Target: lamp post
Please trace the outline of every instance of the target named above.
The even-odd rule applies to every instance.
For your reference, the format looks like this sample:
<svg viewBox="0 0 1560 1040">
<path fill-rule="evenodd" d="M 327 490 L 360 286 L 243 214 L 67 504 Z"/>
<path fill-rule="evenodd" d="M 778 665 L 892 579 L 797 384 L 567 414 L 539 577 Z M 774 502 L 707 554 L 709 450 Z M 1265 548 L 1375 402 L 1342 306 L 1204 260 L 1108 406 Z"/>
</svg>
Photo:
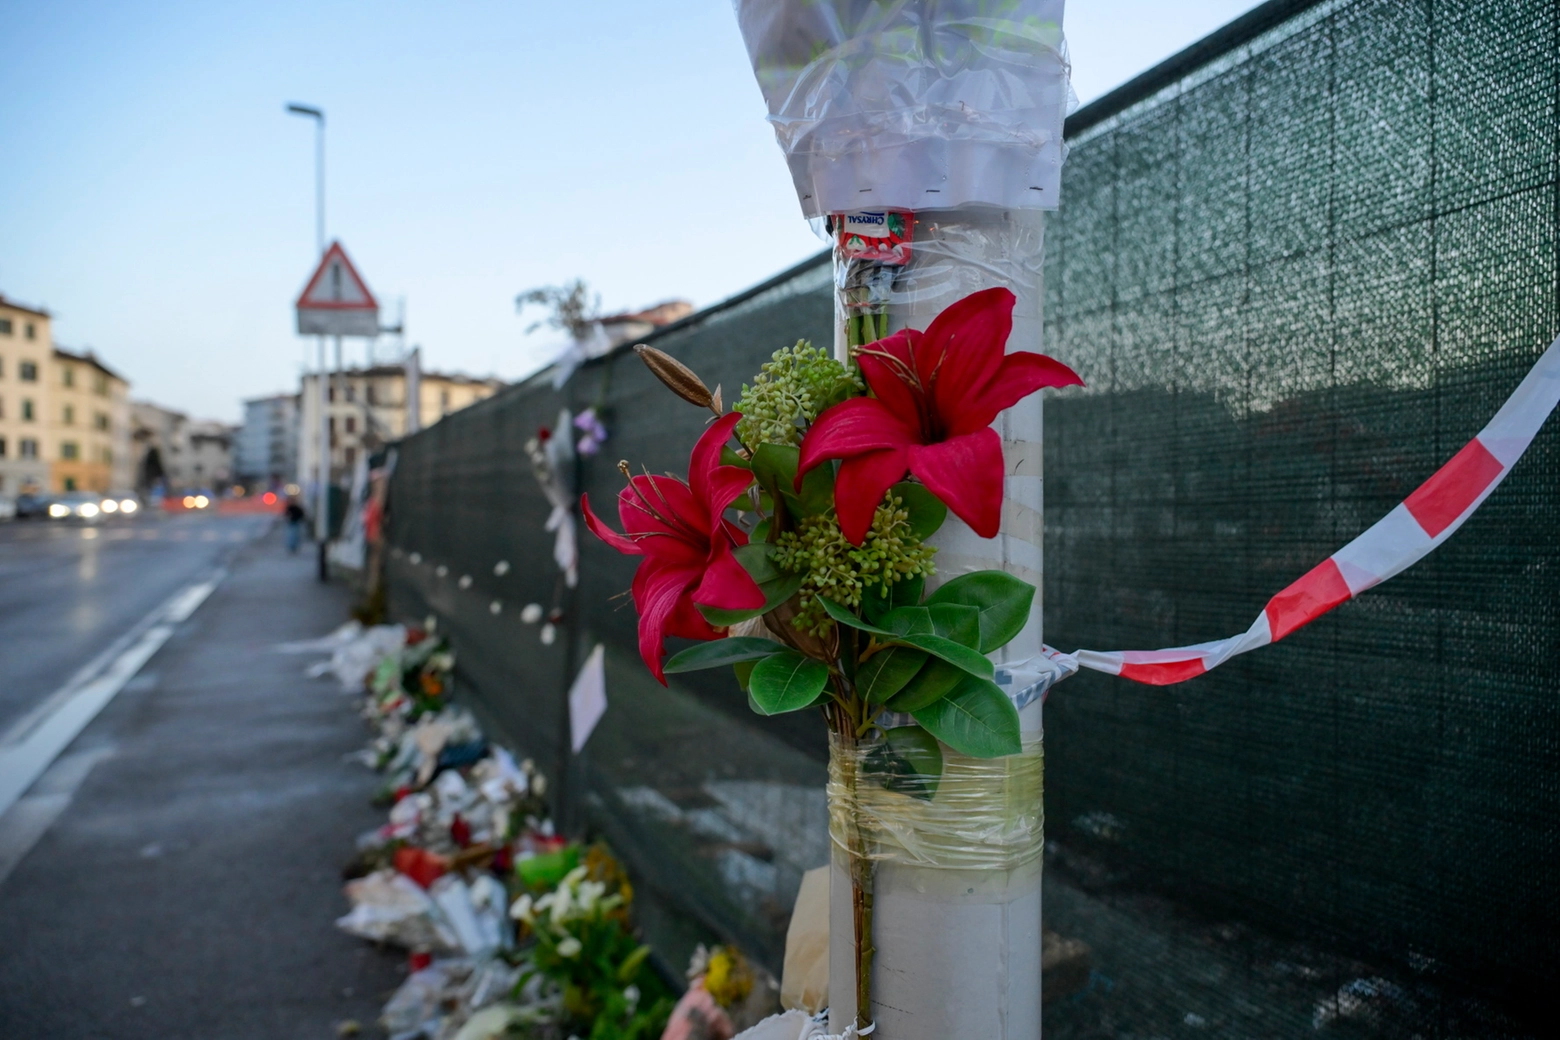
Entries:
<svg viewBox="0 0 1560 1040">
<path fill-rule="evenodd" d="M 318 428 L 319 448 L 316 469 L 316 494 L 315 525 L 318 550 L 318 572 L 321 582 L 328 578 L 326 547 L 328 537 L 329 471 L 330 452 L 328 407 L 329 389 L 326 369 L 325 338 L 322 334 L 317 341 L 318 370 L 317 383 Z M 324 143 L 325 115 L 321 108 L 290 102 L 285 110 L 290 114 L 313 119 L 316 124 L 316 226 L 317 256 L 323 257 L 325 250 L 325 161 Z M 339 369 L 339 342 L 338 338 L 338 365 Z"/>
</svg>

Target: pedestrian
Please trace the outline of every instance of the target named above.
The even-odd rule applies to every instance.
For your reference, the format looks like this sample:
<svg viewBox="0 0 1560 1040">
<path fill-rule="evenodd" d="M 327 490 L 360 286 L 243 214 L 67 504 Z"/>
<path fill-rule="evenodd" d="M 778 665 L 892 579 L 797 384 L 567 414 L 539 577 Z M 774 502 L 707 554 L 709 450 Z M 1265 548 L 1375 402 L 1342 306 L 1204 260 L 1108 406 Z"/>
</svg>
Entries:
<svg viewBox="0 0 1560 1040">
<path fill-rule="evenodd" d="M 286 544 L 289 554 L 296 554 L 299 548 L 303 532 L 305 513 L 295 497 L 289 496 L 284 511 L 286 526 Z"/>
</svg>

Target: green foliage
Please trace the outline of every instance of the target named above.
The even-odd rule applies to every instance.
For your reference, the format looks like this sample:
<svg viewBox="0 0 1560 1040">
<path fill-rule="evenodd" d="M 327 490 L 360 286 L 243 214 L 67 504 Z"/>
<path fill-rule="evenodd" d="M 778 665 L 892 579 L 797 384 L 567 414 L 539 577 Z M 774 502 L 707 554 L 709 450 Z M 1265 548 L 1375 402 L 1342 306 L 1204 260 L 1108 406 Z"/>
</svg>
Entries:
<svg viewBox="0 0 1560 1040">
<path fill-rule="evenodd" d="M 1008 697 L 993 682 L 966 675 L 951 692 L 913 713 L 918 723 L 939 740 L 960 753 L 977 758 L 991 758 L 1018 753 L 1021 749 L 1020 725 L 1017 711 Z"/>
<path fill-rule="evenodd" d="M 812 705 L 823 692 L 828 682 L 829 674 L 826 666 L 793 650 L 783 650 L 759 661 L 750 674 L 748 684 L 749 695 L 758 712 L 765 715 L 773 715 L 801 709 Z"/>
<path fill-rule="evenodd" d="M 879 650 L 858 666 L 855 678 L 855 690 L 869 704 L 880 704 L 894 696 L 921 671 L 930 656 L 925 651 L 903 646 L 889 646 Z"/>
<path fill-rule="evenodd" d="M 905 631 L 896 631 L 891 628 L 875 626 L 857 617 L 844 608 L 828 600 L 823 600 L 823 608 L 833 620 L 843 625 L 873 634 L 882 642 L 895 643 L 915 647 L 945 661 L 978 678 L 990 679 L 994 673 L 991 662 L 975 650 L 942 636 L 915 631 L 920 628 L 923 617 L 917 611 L 926 612 L 925 623 L 930 624 L 927 608 L 898 608 L 884 619 Z"/>
<path fill-rule="evenodd" d="M 754 637 L 729 637 L 724 639 L 700 643 L 676 654 L 665 663 L 664 670 L 668 673 L 687 672 L 757 660 L 771 655 L 784 649 L 782 645 L 772 640 Z"/>
<path fill-rule="evenodd" d="M 940 745 L 935 737 L 919 726 L 892 727 L 884 731 L 882 741 L 870 750 L 866 757 L 866 767 L 885 788 L 927 800 L 934 798 L 942 775 L 944 763 Z"/>
<path fill-rule="evenodd" d="M 831 612 L 822 605 L 827 600 L 852 610 L 861 608 L 867 587 L 874 587 L 879 600 L 890 597 L 893 584 L 909 579 L 924 578 L 935 572 L 933 560 L 936 550 L 923 544 L 911 522 L 911 513 L 900 496 L 891 492 L 875 513 L 873 523 L 861 546 L 853 546 L 844 536 L 832 511 L 805 517 L 795 529 L 782 532 L 776 540 L 775 564 L 784 570 L 802 575 L 800 609 L 794 624 L 803 631 L 821 635 L 829 629 Z"/>
<path fill-rule="evenodd" d="M 1017 635 L 1028 621 L 1035 590 L 1033 586 L 1002 571 L 984 570 L 954 578 L 935 591 L 927 600 L 928 605 L 949 604 L 978 608 L 980 638 L 978 648 L 982 653 L 988 653 L 1006 644 Z"/>
<path fill-rule="evenodd" d="M 949 662 L 933 658 L 888 702 L 887 707 L 894 712 L 913 713 L 933 703 L 947 694 L 969 674 Z"/>
<path fill-rule="evenodd" d="M 807 340 L 799 340 L 794 346 L 776 351 L 750 385 L 745 384 L 734 410 L 744 415 L 734 431 L 744 445 L 752 447 L 760 444 L 799 445 L 806 426 L 831 404 L 864 393 L 864 386 L 856 370 L 835 360 L 827 350 L 813 347 Z"/>
</svg>

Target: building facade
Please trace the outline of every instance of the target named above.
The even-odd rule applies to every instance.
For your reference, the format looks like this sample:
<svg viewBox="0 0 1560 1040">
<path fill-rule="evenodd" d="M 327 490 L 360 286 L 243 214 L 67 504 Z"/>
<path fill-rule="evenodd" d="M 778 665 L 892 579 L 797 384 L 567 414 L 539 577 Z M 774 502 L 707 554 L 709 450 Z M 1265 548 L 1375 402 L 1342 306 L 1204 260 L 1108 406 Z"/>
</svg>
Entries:
<svg viewBox="0 0 1560 1040">
<path fill-rule="evenodd" d="M 220 422 L 208 420 L 195 420 L 187 425 L 189 447 L 181 486 L 188 489 L 225 491 L 234 481 L 233 446 L 237 428 Z"/>
<path fill-rule="evenodd" d="M 234 478 L 252 488 L 273 487 L 294 479 L 297 473 L 299 403 L 297 394 L 278 394 L 244 401 L 244 420 L 236 435 L 234 446 Z"/>
<path fill-rule="evenodd" d="M 130 404 L 134 468 L 133 487 L 144 494 L 170 492 L 182 488 L 189 447 L 189 420 L 186 414 L 145 401 L 135 401 Z"/>
<path fill-rule="evenodd" d="M 49 488 L 57 493 L 78 490 L 121 493 L 130 490 L 132 482 L 132 458 L 130 448 L 128 382 L 108 367 L 90 351 L 75 353 L 55 346 L 51 351 L 45 398 L 48 414 L 45 444 L 50 464 Z"/>
<path fill-rule="evenodd" d="M 359 458 L 406 434 L 408 410 L 406 368 L 397 364 L 345 371 L 330 389 L 326 416 L 330 443 L 329 479 L 339 483 L 349 478 Z M 502 380 L 473 378 L 460 374 L 421 373 L 418 412 L 421 428 L 492 395 L 504 386 Z M 319 443 L 318 376 L 311 373 L 303 377 L 299 392 L 296 483 L 311 486 L 318 476 Z"/>
<path fill-rule="evenodd" d="M 45 450 L 47 409 L 45 399 L 52 339 L 50 314 L 0 297 L 0 496 L 11 497 L 23 492 L 43 492 L 50 488 L 49 460 Z"/>
</svg>

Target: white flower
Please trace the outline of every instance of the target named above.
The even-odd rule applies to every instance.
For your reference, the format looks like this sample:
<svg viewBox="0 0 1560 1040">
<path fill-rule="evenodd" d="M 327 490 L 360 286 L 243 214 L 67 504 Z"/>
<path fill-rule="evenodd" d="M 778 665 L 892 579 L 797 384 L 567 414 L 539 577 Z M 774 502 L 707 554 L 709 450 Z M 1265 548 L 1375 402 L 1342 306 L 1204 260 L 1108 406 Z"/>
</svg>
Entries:
<svg viewBox="0 0 1560 1040">
<path fill-rule="evenodd" d="M 561 886 L 576 887 L 588 877 L 588 866 L 581 865 L 573 869 L 566 874 L 562 880 Z"/>
<path fill-rule="evenodd" d="M 534 624 L 542 618 L 544 612 L 542 606 L 538 603 L 528 603 L 523 609 L 520 616 L 522 621 L 527 624 Z"/>
<path fill-rule="evenodd" d="M 579 955 L 582 950 L 582 945 L 579 939 L 572 936 L 568 936 L 558 943 L 557 950 L 558 954 L 565 958 L 573 958 Z"/>
<path fill-rule="evenodd" d="M 631 1009 L 636 1007 L 640 999 L 641 995 L 640 991 L 637 986 L 631 984 L 624 989 L 623 996 Z"/>
<path fill-rule="evenodd" d="M 593 881 L 583 881 L 579 886 L 578 897 L 579 905 L 582 912 L 589 913 L 601 897 L 605 895 L 606 887 L 604 883 Z"/>
<path fill-rule="evenodd" d="M 530 924 L 534 921 L 533 899 L 529 894 L 522 894 L 512 905 L 509 912 L 512 919 Z"/>
</svg>

